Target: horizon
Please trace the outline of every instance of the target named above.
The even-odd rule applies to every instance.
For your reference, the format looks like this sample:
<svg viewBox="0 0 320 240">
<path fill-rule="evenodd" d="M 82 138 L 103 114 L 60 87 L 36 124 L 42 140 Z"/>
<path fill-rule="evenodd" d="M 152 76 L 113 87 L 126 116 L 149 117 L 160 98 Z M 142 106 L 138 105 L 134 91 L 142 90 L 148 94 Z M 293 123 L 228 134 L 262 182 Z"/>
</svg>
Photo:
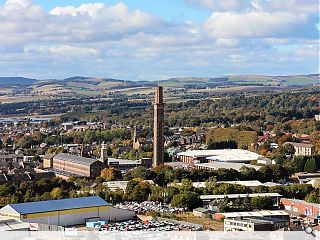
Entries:
<svg viewBox="0 0 320 240">
<path fill-rule="evenodd" d="M 179 0 L 175 1 L 167 0 L 162 1 L 148 0 L 135 1 L 97 0 L 54 1 L 36 0 L 0 0 L 0 19 L 2 23 L 0 34 L 0 76 L 21 76 L 37 79 L 63 79 L 67 76 L 105 76 L 116 79 L 134 79 L 138 81 L 153 81 L 172 78 L 177 76 L 198 77 L 209 76 L 213 77 L 232 75 L 266 75 L 271 76 L 306 75 L 319 71 L 319 0 L 293 0 L 289 1 L 273 0 Z"/>
<path fill-rule="evenodd" d="M 0 78 L 23 78 L 35 80 L 39 81 L 56 80 L 67 80 L 71 78 L 78 78 L 99 79 L 110 79 L 124 81 L 145 81 L 150 82 L 163 81 L 173 79 L 194 78 L 217 78 L 233 76 L 259 76 L 276 77 L 297 76 L 303 76 L 320 75 L 320 71 L 319 73 L 300 74 L 280 75 L 260 74 L 232 74 L 216 76 L 201 76 L 197 77 L 193 76 L 177 76 L 169 77 L 165 79 L 144 80 L 130 79 L 113 78 L 106 76 L 82 76 L 78 75 L 66 77 L 58 78 L 46 78 L 48 79 L 40 78 L 35 78 L 23 76 L 0 76 Z"/>
</svg>

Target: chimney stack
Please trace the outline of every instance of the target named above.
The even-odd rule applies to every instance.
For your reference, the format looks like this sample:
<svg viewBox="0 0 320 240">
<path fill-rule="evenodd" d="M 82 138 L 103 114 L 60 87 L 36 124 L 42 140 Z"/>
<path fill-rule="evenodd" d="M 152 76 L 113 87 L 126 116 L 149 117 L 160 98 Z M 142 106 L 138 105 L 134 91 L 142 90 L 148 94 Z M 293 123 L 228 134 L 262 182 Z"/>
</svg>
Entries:
<svg viewBox="0 0 320 240">
<path fill-rule="evenodd" d="M 163 164 L 164 162 L 164 113 L 163 92 L 163 87 L 156 87 L 155 91 L 154 112 L 154 137 L 153 142 L 154 146 L 153 163 L 153 167 L 155 167 Z"/>
</svg>

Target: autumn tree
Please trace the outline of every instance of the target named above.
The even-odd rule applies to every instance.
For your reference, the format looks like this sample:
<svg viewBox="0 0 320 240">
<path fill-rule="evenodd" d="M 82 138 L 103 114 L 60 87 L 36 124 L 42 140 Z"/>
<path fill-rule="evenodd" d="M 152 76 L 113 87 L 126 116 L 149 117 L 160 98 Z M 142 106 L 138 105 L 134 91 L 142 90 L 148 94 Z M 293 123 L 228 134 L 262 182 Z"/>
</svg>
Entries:
<svg viewBox="0 0 320 240">
<path fill-rule="evenodd" d="M 101 177 L 106 181 L 113 181 L 119 179 L 121 179 L 122 175 L 120 171 L 114 168 L 110 167 L 108 168 L 106 168 L 101 171 Z"/>
</svg>

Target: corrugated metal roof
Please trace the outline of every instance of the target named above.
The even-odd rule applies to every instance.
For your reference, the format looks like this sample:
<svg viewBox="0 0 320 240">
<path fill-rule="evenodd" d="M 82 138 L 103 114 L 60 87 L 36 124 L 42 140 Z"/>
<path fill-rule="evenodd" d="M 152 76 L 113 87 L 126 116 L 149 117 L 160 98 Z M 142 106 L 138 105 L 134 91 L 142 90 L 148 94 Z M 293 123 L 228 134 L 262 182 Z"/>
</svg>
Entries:
<svg viewBox="0 0 320 240">
<path fill-rule="evenodd" d="M 52 200 L 46 201 L 32 202 L 13 204 L 9 204 L 10 208 L 11 207 L 20 214 L 27 214 L 45 212 L 59 211 L 64 210 L 84 208 L 100 206 L 105 206 L 109 204 L 99 196 L 90 196 L 92 197 L 72 198 L 57 200 Z"/>
<path fill-rule="evenodd" d="M 289 215 L 288 213 L 284 211 L 275 210 L 271 210 L 269 211 L 261 211 L 243 212 L 232 212 L 220 213 L 222 214 L 227 218 L 245 217 L 262 217 L 279 216 L 285 216 Z"/>
<path fill-rule="evenodd" d="M 242 198 L 246 198 L 247 196 L 251 198 L 252 197 L 281 197 L 283 196 L 278 193 L 254 193 L 250 194 L 232 194 L 214 195 L 200 195 L 200 199 L 205 200 L 221 199 L 225 199 L 223 198 L 227 197 L 231 199 L 234 199 L 239 197 Z"/>
<path fill-rule="evenodd" d="M 83 165 L 87 165 L 88 166 L 100 160 L 89 158 L 87 158 L 79 156 L 64 153 L 60 153 L 53 157 L 53 160 L 58 159 L 56 160 L 61 160 L 65 161 L 79 164 Z"/>
</svg>

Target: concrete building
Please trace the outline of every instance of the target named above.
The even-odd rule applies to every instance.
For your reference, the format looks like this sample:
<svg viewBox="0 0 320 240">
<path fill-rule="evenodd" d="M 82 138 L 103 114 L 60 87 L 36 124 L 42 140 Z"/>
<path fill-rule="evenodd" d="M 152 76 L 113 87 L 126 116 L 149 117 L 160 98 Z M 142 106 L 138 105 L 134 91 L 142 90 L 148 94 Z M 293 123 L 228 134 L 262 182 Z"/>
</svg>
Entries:
<svg viewBox="0 0 320 240">
<path fill-rule="evenodd" d="M 255 231 L 273 231 L 284 228 L 288 228 L 290 224 L 289 220 L 274 218 L 244 218 L 240 217 L 242 218 L 232 219 L 225 219 L 224 222 L 224 231 L 250 231 L 248 232 Z"/>
<path fill-rule="evenodd" d="M 290 213 L 298 215 L 302 215 L 307 217 L 310 219 L 316 220 L 320 219 L 320 204 L 309 203 L 305 201 L 296 199 L 292 199 L 282 198 L 280 201 L 284 208 L 284 209 Z"/>
<path fill-rule="evenodd" d="M 247 197 L 251 198 L 258 197 L 270 197 L 274 199 L 275 201 L 275 205 L 278 205 L 279 201 L 282 196 L 283 195 L 281 195 L 277 193 L 253 193 L 251 194 L 233 194 L 213 195 L 200 195 L 200 199 L 203 201 L 204 205 L 206 205 L 210 203 L 210 205 L 216 206 L 220 204 L 226 197 L 231 200 L 234 200 L 238 198 L 243 198 L 243 199 Z"/>
<path fill-rule="evenodd" d="M 163 88 L 161 87 L 157 87 L 156 90 L 155 94 L 154 111 L 154 144 L 153 163 L 153 167 L 159 166 L 160 165 L 164 163 L 164 113 L 163 92 Z"/>
<path fill-rule="evenodd" d="M 198 169 L 203 169 L 211 171 L 213 170 L 224 169 L 233 169 L 237 171 L 239 171 L 244 167 L 253 168 L 257 170 L 258 170 L 262 167 L 256 165 L 241 163 L 235 163 L 217 162 L 212 162 L 210 163 L 204 163 L 194 164 L 194 167 Z"/>
<path fill-rule="evenodd" d="M 315 119 L 316 121 L 320 121 L 320 114 L 316 115 L 315 114 Z"/>
<path fill-rule="evenodd" d="M 44 168 L 49 168 L 56 172 L 57 175 L 65 176 L 68 177 L 73 175 L 94 178 L 100 175 L 101 170 L 107 167 L 105 163 L 96 159 L 87 158 L 73 155 L 64 153 L 60 153 L 49 159 L 47 158 L 44 159 Z"/>
<path fill-rule="evenodd" d="M 287 142 L 283 145 L 285 145 L 289 144 L 293 146 L 295 151 L 294 154 L 296 156 L 311 156 L 315 155 L 315 146 L 313 144 L 309 143 L 301 143 L 291 142 Z"/>
<path fill-rule="evenodd" d="M 127 185 L 129 181 L 107 181 L 109 182 L 104 182 L 103 185 L 107 187 L 110 191 L 114 191 L 121 190 L 125 192 L 127 187 Z M 154 185 L 154 184 L 153 180 L 145 180 L 142 182 L 147 182 L 152 185 Z"/>
<path fill-rule="evenodd" d="M 252 161 L 258 160 L 263 158 L 264 157 L 256 153 L 241 149 L 217 149 L 215 150 L 194 150 L 183 152 L 181 152 L 177 154 L 180 161 L 185 163 L 194 164 L 200 163 L 217 162 L 243 163 L 248 163 Z"/>
<path fill-rule="evenodd" d="M 296 173 L 291 177 L 298 180 L 299 184 L 307 184 L 311 181 L 318 180 L 320 180 L 320 173 L 307 173 L 301 172 L 303 173 Z"/>
<path fill-rule="evenodd" d="M 235 184 L 244 186 L 248 187 L 253 190 L 255 190 L 258 186 L 262 186 L 263 185 L 260 181 L 256 180 L 252 180 L 250 181 L 218 181 L 217 184 Z M 207 182 L 193 182 L 192 185 L 195 188 L 206 188 L 207 184 Z M 166 185 L 169 186 L 182 186 L 182 183 L 170 183 Z"/>
<path fill-rule="evenodd" d="M 262 210 L 264 211 L 260 211 L 240 212 L 229 212 L 219 213 L 215 213 L 215 218 L 216 220 L 227 219 L 231 219 L 248 218 L 246 219 L 255 218 L 273 218 L 289 220 L 290 218 L 290 216 L 288 212 L 281 210 Z"/>
<path fill-rule="evenodd" d="M 148 169 L 152 167 L 152 162 L 151 158 L 143 158 L 139 160 L 118 159 L 115 158 L 109 158 L 108 161 L 108 166 L 111 167 L 115 168 L 119 170 L 123 173 L 125 173 L 132 169 L 137 167 L 142 166 Z"/>
<path fill-rule="evenodd" d="M 135 216 L 134 212 L 127 210 L 115 208 L 111 206 L 101 198 L 97 196 L 92 197 L 72 198 L 67 199 L 20 203 L 16 204 L 10 204 L 0 209 L 0 216 L 4 217 L 8 217 L 21 220 L 23 222 L 42 224 L 61 226 L 70 226 L 84 224 L 88 221 L 93 220 L 118 221 L 122 221 L 131 219 Z"/>
</svg>

